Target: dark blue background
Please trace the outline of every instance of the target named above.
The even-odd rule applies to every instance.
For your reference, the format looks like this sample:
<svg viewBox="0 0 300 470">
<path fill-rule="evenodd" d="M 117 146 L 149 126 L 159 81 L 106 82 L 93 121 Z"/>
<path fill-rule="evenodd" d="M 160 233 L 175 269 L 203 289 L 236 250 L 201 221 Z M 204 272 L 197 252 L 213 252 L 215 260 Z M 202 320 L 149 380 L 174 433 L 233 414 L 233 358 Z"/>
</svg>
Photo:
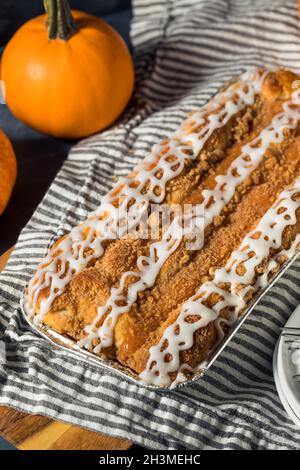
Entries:
<svg viewBox="0 0 300 470">
<path fill-rule="evenodd" d="M 58 171 L 67 155 L 69 149 L 74 142 L 61 141 L 35 132 L 15 119 L 5 105 L 0 105 L 0 127 L 5 131 L 12 141 L 18 161 L 18 178 L 12 197 L 6 210 L 0 218 L 0 255 L 16 242 L 19 232 L 29 219 Z M 130 0 L 70 0 L 71 7 L 87 11 L 103 18 L 119 31 L 129 45 L 129 24 L 131 16 Z M 18 28 L 22 24 L 27 20 L 43 12 L 43 0 L 1 0 L 0 37 L 0 47 L 4 45 Z"/>
<path fill-rule="evenodd" d="M 69 149 L 74 142 L 68 142 L 59 140 L 42 135 L 30 129 L 15 119 L 5 105 L 0 105 L 0 127 L 5 131 L 12 141 L 18 161 L 18 178 L 12 197 L 6 210 L 0 218 L 0 255 L 16 242 L 19 232 L 26 223 L 43 196 L 67 155 Z M 70 0 L 71 6 L 97 15 L 103 18 L 119 31 L 129 45 L 129 24 L 131 16 L 130 0 Z M 43 0 L 0 0 L 1 4 L 0 33 L 0 51 L 19 26 L 29 19 L 43 12 Z M 0 437 L 0 450 L 7 450 L 14 448 Z"/>
</svg>

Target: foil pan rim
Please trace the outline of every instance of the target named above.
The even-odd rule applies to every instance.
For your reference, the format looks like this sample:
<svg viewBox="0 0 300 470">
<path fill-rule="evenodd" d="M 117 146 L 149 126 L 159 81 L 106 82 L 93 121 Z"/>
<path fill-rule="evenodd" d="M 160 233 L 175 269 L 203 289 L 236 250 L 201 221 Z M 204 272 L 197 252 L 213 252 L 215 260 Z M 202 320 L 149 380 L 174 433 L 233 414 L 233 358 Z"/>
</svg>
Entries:
<svg viewBox="0 0 300 470">
<path fill-rule="evenodd" d="M 244 312 L 237 321 L 230 329 L 221 342 L 215 348 L 207 360 L 199 365 L 197 370 L 185 381 L 171 386 L 162 386 L 144 383 L 137 373 L 115 361 L 103 358 L 89 351 L 79 347 L 75 340 L 69 337 L 62 335 L 51 328 L 44 325 L 40 326 L 35 325 L 29 316 L 26 310 L 26 287 L 24 290 L 20 302 L 22 314 L 30 328 L 45 339 L 51 344 L 67 352 L 70 352 L 77 357 L 88 363 L 101 369 L 112 371 L 116 373 L 121 377 L 128 379 L 132 382 L 147 389 L 164 392 L 165 391 L 172 391 L 184 387 L 197 381 L 204 376 L 207 371 L 213 364 L 237 332 L 260 301 L 265 295 L 296 260 L 300 254 L 299 249 L 292 257 L 283 264 L 281 268 L 272 278 L 266 287 L 260 290 L 254 297 Z"/>
</svg>

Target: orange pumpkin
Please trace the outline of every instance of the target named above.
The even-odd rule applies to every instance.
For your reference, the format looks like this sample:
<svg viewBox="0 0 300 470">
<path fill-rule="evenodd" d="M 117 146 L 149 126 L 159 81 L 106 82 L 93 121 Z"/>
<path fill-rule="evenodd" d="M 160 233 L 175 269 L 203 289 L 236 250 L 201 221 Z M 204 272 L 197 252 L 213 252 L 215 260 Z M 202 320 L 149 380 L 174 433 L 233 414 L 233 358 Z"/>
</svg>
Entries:
<svg viewBox="0 0 300 470">
<path fill-rule="evenodd" d="M 111 125 L 119 116 L 126 106 L 132 94 L 134 83 L 134 70 L 131 56 L 125 43 L 118 33 L 104 21 L 94 16 L 78 11 L 71 11 L 68 0 L 45 0 L 46 14 L 33 19 L 24 24 L 16 33 L 5 48 L 1 64 L 1 78 L 6 86 L 6 103 L 16 117 L 38 131 L 62 138 L 79 138 L 91 135 Z"/>
<path fill-rule="evenodd" d="M 8 202 L 11 195 L 12 190 L 15 183 L 17 171 L 17 165 L 15 155 L 11 144 L 9 140 L 2 130 L 0 128 L 0 216 L 6 207 Z"/>
</svg>

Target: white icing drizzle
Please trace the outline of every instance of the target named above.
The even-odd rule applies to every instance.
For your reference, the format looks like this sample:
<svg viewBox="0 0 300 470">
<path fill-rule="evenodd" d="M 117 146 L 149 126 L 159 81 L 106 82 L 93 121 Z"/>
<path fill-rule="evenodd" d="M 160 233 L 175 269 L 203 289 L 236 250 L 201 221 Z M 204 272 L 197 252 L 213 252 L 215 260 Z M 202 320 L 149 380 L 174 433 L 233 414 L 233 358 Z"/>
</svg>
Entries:
<svg viewBox="0 0 300 470">
<path fill-rule="evenodd" d="M 269 284 L 269 280 L 271 273 L 276 271 L 280 269 L 279 257 L 284 257 L 285 261 L 291 259 L 298 249 L 300 242 L 300 236 L 299 232 L 296 236 L 289 249 L 284 249 L 277 253 L 269 260 L 267 265 L 264 269 L 264 272 L 258 276 L 254 284 L 248 287 L 249 288 L 245 287 L 241 293 L 245 296 L 250 290 L 253 294 L 259 290 L 265 288 Z M 217 318 L 214 323 L 216 327 L 218 334 L 218 339 L 215 347 L 221 342 L 224 337 L 224 331 L 221 324 L 225 324 L 230 327 L 237 321 L 240 311 L 234 310 L 231 314 L 229 318 L 226 319 L 221 317 Z"/>
<path fill-rule="evenodd" d="M 30 283 L 28 293 L 28 306 L 33 317 L 36 311 L 39 294 L 44 288 L 49 288 L 49 294 L 40 302 L 39 313 L 33 318 L 36 323 L 42 322 L 54 299 L 61 294 L 73 276 L 87 266 L 90 260 L 101 257 L 104 250 L 102 244 L 104 240 L 120 238 L 138 225 L 150 202 L 163 203 L 167 182 L 181 173 L 187 159 L 196 159 L 205 143 L 215 130 L 224 126 L 232 116 L 253 102 L 260 89 L 267 72 L 257 71 L 244 74 L 238 83 L 232 85 L 224 92 L 219 94 L 200 110 L 193 112 L 172 137 L 158 145 L 154 145 L 150 154 L 127 178 L 122 178 L 104 198 L 98 209 L 89 216 L 87 220 L 75 228 L 50 251 L 48 256 L 39 266 L 36 274 Z M 293 194 L 300 191 L 300 179 L 293 188 L 282 193 L 279 199 L 265 215 L 255 230 L 246 237 L 238 250 L 234 251 L 225 267 L 217 270 L 213 280 L 202 285 L 194 296 L 184 303 L 177 321 L 166 329 L 159 344 L 150 348 L 150 355 L 146 368 L 140 375 L 145 382 L 160 385 L 171 385 L 170 372 L 178 372 L 173 384 L 185 380 L 184 370 L 192 370 L 187 364 L 180 364 L 179 353 L 192 347 L 194 332 L 213 321 L 219 334 L 219 342 L 224 335 L 222 323 L 232 325 L 246 305 L 245 295 L 255 292 L 268 283 L 268 274 L 278 266 L 275 256 L 270 260 L 266 272 L 253 283 L 256 268 L 269 253 L 270 249 L 280 247 L 284 227 L 296 223 L 295 212 L 300 203 L 292 199 Z M 150 245 L 150 256 L 140 256 L 137 261 L 137 271 L 124 273 L 118 288 L 112 288 L 110 297 L 105 306 L 98 308 L 97 316 L 92 324 L 86 327 L 87 336 L 79 344 L 98 352 L 113 343 L 113 332 L 120 314 L 127 312 L 136 300 L 138 293 L 153 286 L 159 271 L 168 258 L 178 247 L 184 236 L 189 236 L 192 225 L 185 225 L 176 217 L 161 240 Z M 213 190 L 203 190 L 204 225 L 202 230 L 211 223 L 233 196 L 236 188 L 260 163 L 266 150 L 271 143 L 280 143 L 284 139 L 283 130 L 296 127 L 300 117 L 299 90 L 292 94 L 292 100 L 283 105 L 283 111 L 273 118 L 271 125 L 264 129 L 258 137 L 242 148 L 242 153 L 231 165 L 226 174 L 216 177 L 216 185 Z M 211 308 L 207 308 L 203 303 L 212 294 L 218 294 L 218 302 Z M 298 236 L 291 248 L 280 252 L 288 257 L 294 253 L 299 242 Z M 233 308 L 230 317 L 225 319 L 219 316 L 225 307 Z M 192 324 L 185 320 L 193 314 L 197 319 Z M 243 274 L 236 271 L 238 265 L 245 267 Z M 95 325 L 105 317 L 101 328 Z M 221 286 L 225 281 L 230 289 Z M 94 347 L 94 341 L 99 343 Z"/>
<path fill-rule="evenodd" d="M 187 364 L 183 363 L 181 365 L 175 379 L 171 384 L 170 388 L 175 388 L 178 384 L 183 383 L 187 380 L 187 376 L 185 372 L 194 374 L 200 370 L 204 370 L 207 365 L 208 359 L 213 351 L 215 350 L 225 336 L 224 329 L 220 326 L 224 324 L 232 327 L 239 317 L 239 311 L 233 311 L 230 317 L 226 319 L 219 316 L 214 322 L 218 333 L 218 339 L 214 345 L 213 349 L 208 353 L 207 358 L 195 367 L 193 368 Z M 291 259 L 300 249 L 300 232 L 296 236 L 289 249 L 284 249 L 270 258 L 263 274 L 259 275 L 254 285 L 253 294 L 259 289 L 267 287 L 270 277 L 268 277 L 280 269 L 281 265 L 278 261 L 279 257 L 284 257 L 284 262 Z"/>
<path fill-rule="evenodd" d="M 250 290 L 254 293 L 267 279 L 261 280 L 256 284 L 252 285 L 256 274 L 256 269 L 269 254 L 271 249 L 279 249 L 281 245 L 283 232 L 286 226 L 296 224 L 296 211 L 300 206 L 300 199 L 292 197 L 300 192 L 300 178 L 298 178 L 293 187 L 282 192 L 274 204 L 265 214 L 255 229 L 245 237 L 240 247 L 232 253 L 225 267 L 216 270 L 213 280 L 204 283 L 192 297 L 185 302 L 175 323 L 167 327 L 159 343 L 150 349 L 150 355 L 145 369 L 140 375 L 141 379 L 147 383 L 164 386 L 171 385 L 171 380 L 169 374 L 183 369 L 180 363 L 180 351 L 189 350 L 193 345 L 195 332 L 218 319 L 223 309 L 232 308 L 230 323 L 236 321 L 237 316 L 245 307 L 247 303 L 245 297 Z M 210 308 L 204 304 L 212 295 L 217 295 L 216 303 Z M 188 323 L 187 318 L 194 315 L 194 323 Z M 227 288 L 222 286 L 227 283 Z"/>
<path fill-rule="evenodd" d="M 120 238 L 127 232 L 135 228 L 148 208 L 149 202 L 160 203 L 164 200 L 167 182 L 181 173 L 187 159 L 196 159 L 205 143 L 216 129 L 224 126 L 235 113 L 254 103 L 255 97 L 259 92 L 267 72 L 258 70 L 245 73 L 238 82 L 232 85 L 222 93 L 218 94 L 205 106 L 198 111 L 193 112 L 172 137 L 158 145 L 154 145 L 148 157 L 127 177 L 121 179 L 107 195 L 103 197 L 101 204 L 97 210 L 91 214 L 85 222 L 75 228 L 55 246 L 50 250 L 48 255 L 40 264 L 35 275 L 29 284 L 27 302 L 27 307 L 36 324 L 40 324 L 49 310 L 55 298 L 60 295 L 73 276 L 86 267 L 91 260 L 102 256 L 104 249 L 102 244 L 104 240 Z M 39 313 L 35 315 L 40 294 L 45 288 L 49 289 L 48 295 L 39 302 Z"/>
<path fill-rule="evenodd" d="M 112 345 L 115 326 L 120 315 L 124 312 L 128 312 L 137 299 L 138 292 L 141 292 L 153 286 L 155 282 L 160 269 L 168 258 L 177 248 L 181 242 L 183 237 L 191 238 L 195 226 L 203 233 L 205 229 L 230 201 L 233 196 L 238 185 L 257 168 L 270 144 L 278 144 L 284 140 L 284 129 L 295 128 L 300 117 L 300 107 L 290 106 L 296 102 L 292 100 L 283 104 L 283 110 L 272 119 L 272 123 L 250 142 L 242 147 L 240 155 L 230 165 L 225 175 L 217 175 L 214 190 L 202 190 L 203 202 L 197 206 L 197 212 L 194 217 L 194 223 L 184 224 L 184 231 L 180 221 L 175 219 L 161 241 L 153 243 L 150 247 L 150 256 L 140 256 L 137 261 L 137 271 L 130 271 L 123 274 L 118 288 L 112 288 L 110 296 L 105 306 L 97 308 L 97 315 L 92 324 L 85 327 L 86 338 L 80 340 L 79 345 L 98 353 L 104 348 Z M 126 294 L 126 286 L 130 278 L 135 279 L 130 285 Z M 101 319 L 107 315 L 102 325 L 97 327 Z M 96 347 L 92 348 L 95 341 L 99 343 Z"/>
<path fill-rule="evenodd" d="M 110 297 L 105 306 L 97 308 L 97 315 L 92 324 L 85 327 L 86 337 L 78 342 L 79 345 L 88 349 L 92 349 L 93 341 L 100 340 L 100 342 L 93 350 L 97 354 L 104 348 L 113 345 L 113 333 L 118 318 L 120 314 L 127 312 L 136 300 L 138 293 L 152 286 L 161 268 L 169 256 L 177 249 L 182 237 L 181 232 L 184 233 L 185 225 L 181 222 L 180 218 L 175 218 L 169 228 L 165 233 L 160 241 L 150 245 L 150 251 L 149 256 L 139 256 L 137 260 L 137 265 L 138 271 L 130 271 L 123 274 L 118 288 L 112 288 Z M 108 313 L 101 327 L 96 327 L 97 323 Z M 128 280 L 128 287 L 125 286 Z M 133 278 L 134 282 L 130 282 Z"/>
</svg>

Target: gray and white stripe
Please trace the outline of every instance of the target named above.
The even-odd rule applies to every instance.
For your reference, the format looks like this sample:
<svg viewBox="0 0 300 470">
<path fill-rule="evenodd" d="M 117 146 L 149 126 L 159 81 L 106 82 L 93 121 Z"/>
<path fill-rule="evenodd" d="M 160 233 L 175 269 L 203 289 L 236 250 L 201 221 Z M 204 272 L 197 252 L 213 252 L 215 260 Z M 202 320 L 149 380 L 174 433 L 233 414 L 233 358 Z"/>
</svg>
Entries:
<svg viewBox="0 0 300 470">
<path fill-rule="evenodd" d="M 281 65 L 300 72 L 300 25 L 297 14 L 297 1 L 290 0 L 133 0 L 132 40 L 137 54 L 137 85 L 134 99 L 120 122 L 110 130 L 79 143 L 72 151 L 41 204 L 21 234 L 16 249 L 6 270 L 0 277 L 0 338 L 6 344 L 6 359 L 0 366 L 0 404 L 44 415 L 115 436 L 130 439 L 146 447 L 177 449 L 300 449 L 300 432 L 287 417 L 279 401 L 272 376 L 272 355 L 279 330 L 300 300 L 299 287 L 300 261 L 296 262 L 259 305 L 227 348 L 204 378 L 190 386 L 170 392 L 150 391 L 79 360 L 71 354 L 55 348 L 33 333 L 22 318 L 18 305 L 22 290 L 34 272 L 39 259 L 44 256 L 52 243 L 95 209 L 101 196 L 110 189 L 114 175 L 124 175 L 145 156 L 151 145 L 176 130 L 188 111 L 203 104 L 227 81 L 251 66 Z"/>
</svg>

